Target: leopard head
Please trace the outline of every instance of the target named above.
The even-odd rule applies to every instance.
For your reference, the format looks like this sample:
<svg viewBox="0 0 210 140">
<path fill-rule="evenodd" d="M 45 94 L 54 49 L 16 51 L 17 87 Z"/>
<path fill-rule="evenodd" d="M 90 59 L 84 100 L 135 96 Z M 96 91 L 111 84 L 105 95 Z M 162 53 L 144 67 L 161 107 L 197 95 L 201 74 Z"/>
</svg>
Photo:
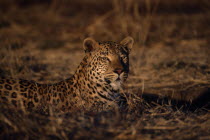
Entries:
<svg viewBox="0 0 210 140">
<path fill-rule="evenodd" d="M 85 39 L 83 44 L 85 52 L 90 57 L 87 61 L 87 71 L 86 69 L 88 80 L 100 84 L 108 84 L 112 86 L 114 90 L 118 90 L 121 86 L 122 83 L 127 79 L 129 71 L 129 54 L 132 48 L 134 41 L 132 37 L 127 37 L 124 39 L 119 43 L 114 42 L 110 41 L 102 42 L 96 42 L 94 39 L 90 38 Z"/>
</svg>

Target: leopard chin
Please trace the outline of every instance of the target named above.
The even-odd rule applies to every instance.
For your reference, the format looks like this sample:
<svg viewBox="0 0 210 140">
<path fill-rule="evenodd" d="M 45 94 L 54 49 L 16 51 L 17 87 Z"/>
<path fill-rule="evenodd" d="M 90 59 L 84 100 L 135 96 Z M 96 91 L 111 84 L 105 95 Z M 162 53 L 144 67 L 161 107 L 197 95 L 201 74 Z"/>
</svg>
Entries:
<svg viewBox="0 0 210 140">
<path fill-rule="evenodd" d="M 121 80 L 117 80 L 115 81 L 110 83 L 111 87 L 112 85 L 113 90 L 119 90 L 121 88 L 122 84 Z"/>
<path fill-rule="evenodd" d="M 116 76 L 112 82 L 110 84 L 114 90 L 119 90 L 122 86 L 123 80 L 124 82 L 123 78 L 123 74 L 119 75 L 121 76 Z"/>
</svg>

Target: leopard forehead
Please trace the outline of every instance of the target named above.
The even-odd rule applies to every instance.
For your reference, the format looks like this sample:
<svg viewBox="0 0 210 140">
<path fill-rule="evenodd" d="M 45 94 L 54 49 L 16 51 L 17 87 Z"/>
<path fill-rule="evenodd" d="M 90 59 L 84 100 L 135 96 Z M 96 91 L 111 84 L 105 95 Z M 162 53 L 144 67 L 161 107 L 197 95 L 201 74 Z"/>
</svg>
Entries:
<svg viewBox="0 0 210 140">
<path fill-rule="evenodd" d="M 100 55 L 106 56 L 109 55 L 117 55 L 121 56 L 122 55 L 126 55 L 126 56 L 128 55 L 128 51 L 126 47 L 127 46 L 125 46 L 121 44 L 115 43 L 117 42 L 110 41 L 107 41 L 103 42 L 98 42 L 98 43 L 101 47 L 100 51 L 99 49 Z"/>
</svg>

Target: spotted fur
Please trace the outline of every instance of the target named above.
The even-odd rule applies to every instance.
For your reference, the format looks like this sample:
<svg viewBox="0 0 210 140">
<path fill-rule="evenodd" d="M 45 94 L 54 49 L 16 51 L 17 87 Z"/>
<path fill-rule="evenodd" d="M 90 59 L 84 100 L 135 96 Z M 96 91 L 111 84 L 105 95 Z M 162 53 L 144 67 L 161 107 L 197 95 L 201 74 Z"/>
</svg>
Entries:
<svg viewBox="0 0 210 140">
<path fill-rule="evenodd" d="M 119 43 L 111 42 L 112 41 L 104 42 L 96 42 L 94 39 L 90 38 L 85 39 L 83 44 L 85 52 L 85 56 L 76 71 L 74 75 L 70 78 L 60 82 L 53 84 L 40 84 L 33 81 L 29 81 L 20 79 L 19 80 L 3 78 L 0 79 L 0 101 L 17 107 L 22 107 L 28 110 L 36 110 L 50 105 L 57 109 L 65 111 L 66 110 L 78 108 L 91 109 L 107 109 L 119 107 L 119 104 L 121 100 L 122 88 L 123 82 L 127 79 L 129 71 L 129 54 L 131 49 L 133 45 L 133 39 L 130 37 L 128 37 Z"/>
</svg>

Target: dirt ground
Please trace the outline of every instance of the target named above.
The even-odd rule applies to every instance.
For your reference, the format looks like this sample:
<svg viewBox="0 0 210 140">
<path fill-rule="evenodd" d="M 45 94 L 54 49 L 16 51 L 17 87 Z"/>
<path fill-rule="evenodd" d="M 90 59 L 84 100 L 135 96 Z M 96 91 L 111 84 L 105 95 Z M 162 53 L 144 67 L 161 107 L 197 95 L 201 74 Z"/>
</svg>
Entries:
<svg viewBox="0 0 210 140">
<path fill-rule="evenodd" d="M 118 42 L 128 35 L 134 37 L 135 43 L 130 58 L 130 74 L 125 87 L 126 94 L 128 101 L 128 106 L 124 111 L 106 112 L 93 112 L 79 111 L 75 113 L 68 112 L 61 114 L 52 111 L 49 115 L 44 115 L 32 112 L 25 112 L 22 110 L 16 110 L 0 104 L 0 139 L 119 139 L 132 139 L 157 140 L 162 139 L 167 140 L 171 139 L 182 140 L 210 140 L 210 134 L 210 32 L 210 2 L 207 0 L 191 0 L 190 2 L 183 0 L 172 1 L 162 0 L 157 1 L 147 0 L 115 0 L 111 1 L 83 0 L 76 1 L 54 0 L 48 0 L 44 1 L 38 0 L 12 0 L 8 1 L 4 0 L 0 0 L 0 76 L 26 79 L 35 81 L 41 83 L 54 83 L 67 78 L 74 74 L 74 72 L 84 55 L 82 44 L 85 37 L 92 37 L 99 41 L 103 41 L 110 40 Z"/>
</svg>

